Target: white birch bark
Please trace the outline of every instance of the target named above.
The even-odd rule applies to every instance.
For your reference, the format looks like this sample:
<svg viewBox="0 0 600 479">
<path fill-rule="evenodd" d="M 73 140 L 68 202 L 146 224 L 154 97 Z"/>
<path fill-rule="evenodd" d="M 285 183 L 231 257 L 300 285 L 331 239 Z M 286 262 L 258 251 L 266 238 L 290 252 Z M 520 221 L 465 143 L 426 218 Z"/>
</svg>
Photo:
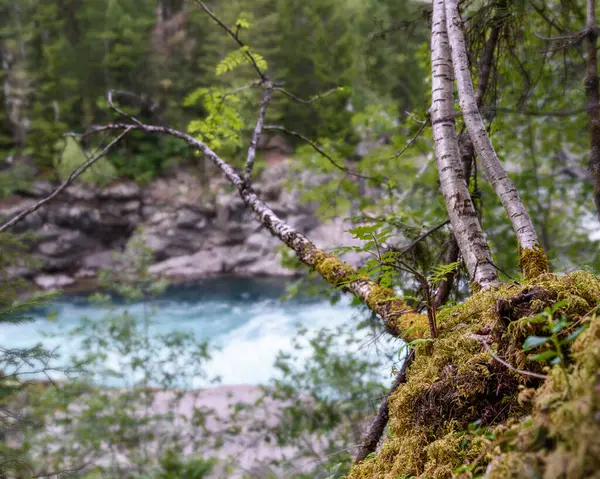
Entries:
<svg viewBox="0 0 600 479">
<path fill-rule="evenodd" d="M 506 173 L 496 153 L 486 129 L 478 107 L 475 92 L 473 86 L 458 4 L 458 0 L 444 0 L 446 17 L 446 24 L 450 43 L 453 68 L 458 90 L 459 102 L 465 123 L 476 152 L 481 160 L 484 171 L 494 190 L 499 197 L 508 215 L 520 246 L 519 255 L 526 254 L 527 250 L 541 252 L 542 248 L 530 217 L 519 196 L 516 188 Z M 521 266 L 526 277 L 530 273 L 536 275 L 540 273 L 540 268 L 532 268 L 522 262 Z"/>
<path fill-rule="evenodd" d="M 246 163 L 245 175 L 244 179 L 247 186 L 250 186 L 252 182 L 252 175 L 256 153 L 257 148 L 263 127 L 266 113 L 271 97 L 273 86 L 271 82 L 267 82 L 263 99 L 260 107 L 259 116 L 255 126 L 248 151 Z"/>
<path fill-rule="evenodd" d="M 455 123 L 452 64 L 445 17 L 444 0 L 433 0 L 433 12 L 431 49 L 432 71 L 432 98 L 431 117 L 437 163 L 442 191 L 453 230 L 471 280 L 476 285 L 482 288 L 492 286 L 498 283 L 496 268 L 493 266 L 491 252 L 477 216 L 464 176 L 459 150 Z"/>
</svg>

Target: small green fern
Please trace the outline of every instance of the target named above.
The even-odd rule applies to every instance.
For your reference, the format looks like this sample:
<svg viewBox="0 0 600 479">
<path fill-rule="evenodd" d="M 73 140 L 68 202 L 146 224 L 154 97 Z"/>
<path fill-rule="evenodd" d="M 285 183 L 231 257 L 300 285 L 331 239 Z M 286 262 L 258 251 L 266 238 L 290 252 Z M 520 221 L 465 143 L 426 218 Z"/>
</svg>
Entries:
<svg viewBox="0 0 600 479">
<path fill-rule="evenodd" d="M 257 67 L 263 71 L 267 69 L 268 67 L 266 60 L 261 54 L 251 50 L 248 46 L 244 46 L 239 49 L 229 52 L 221 62 L 217 66 L 215 71 L 217 76 L 220 76 L 226 73 L 233 71 L 246 62 L 251 65 L 253 59 Z"/>
<path fill-rule="evenodd" d="M 433 268 L 429 276 L 429 280 L 434 286 L 439 284 L 442 281 L 446 279 L 448 275 L 454 273 L 460 266 L 462 262 L 454 262 L 452 263 L 439 265 Z"/>
</svg>

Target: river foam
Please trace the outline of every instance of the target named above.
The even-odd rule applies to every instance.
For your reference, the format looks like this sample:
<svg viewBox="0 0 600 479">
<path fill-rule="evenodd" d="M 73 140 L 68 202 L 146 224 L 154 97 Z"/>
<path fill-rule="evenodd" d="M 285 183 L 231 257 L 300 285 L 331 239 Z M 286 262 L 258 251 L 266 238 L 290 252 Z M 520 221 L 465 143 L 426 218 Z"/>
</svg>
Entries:
<svg viewBox="0 0 600 479">
<path fill-rule="evenodd" d="M 212 358 L 205 368 L 210 377 L 219 376 L 223 384 L 240 384 L 251 385 L 264 384 L 276 373 L 274 362 L 279 350 L 290 350 L 292 340 L 300 326 L 314 332 L 324 327 L 333 328 L 358 322 L 356 309 L 351 307 L 347 298 L 334 305 L 325 299 L 305 297 L 285 301 L 280 298 L 285 290 L 285 280 L 273 278 L 253 279 L 231 278 L 216 278 L 190 285 L 173 288 L 150 303 L 125 303 L 117 298 L 114 313 L 118 314 L 126 311 L 139 319 L 152 308 L 152 321 L 150 332 L 166 333 L 177 330 L 191 332 L 200 340 L 208 340 L 213 348 Z M 29 347 L 40 341 L 48 348 L 57 347 L 63 357 L 76 353 L 81 343 L 65 336 L 66 332 L 79 324 L 80 318 L 85 317 L 97 322 L 108 313 L 81 295 L 68 295 L 60 298 L 43 311 L 35 311 L 36 322 L 17 326 L 3 325 L 0 329 L 6 347 Z M 105 364 L 117 368 L 119 359 L 117 353 L 109 352 Z M 196 378 L 191 387 L 204 387 L 210 384 L 207 378 Z M 55 321 L 47 321 L 47 313 L 54 311 Z M 55 337 L 47 337 L 51 332 Z"/>
</svg>

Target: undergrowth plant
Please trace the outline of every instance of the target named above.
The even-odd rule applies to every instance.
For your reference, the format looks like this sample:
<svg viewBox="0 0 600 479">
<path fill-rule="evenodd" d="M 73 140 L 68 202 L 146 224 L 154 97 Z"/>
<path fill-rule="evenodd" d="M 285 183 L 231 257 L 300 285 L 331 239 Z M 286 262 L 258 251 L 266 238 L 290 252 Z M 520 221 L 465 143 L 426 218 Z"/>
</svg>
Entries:
<svg viewBox="0 0 600 479">
<path fill-rule="evenodd" d="M 30 235 L 16 235 L 4 233 L 0 238 L 0 280 L 2 284 L 0 295 L 0 324 L 8 334 L 0 342 L 0 476 L 9 478 L 16 477 L 26 477 L 33 471 L 27 443 L 22 440 L 25 432 L 36 423 L 36 418 L 32 417 L 27 409 L 27 399 L 39 386 L 40 380 L 47 383 L 69 376 L 73 371 L 67 367 L 61 366 L 57 359 L 57 354 L 40 343 L 27 347 L 17 347 L 10 342 L 20 334 L 20 327 L 35 320 L 33 311 L 48 304 L 59 293 L 38 293 L 25 297 L 22 293 L 26 285 L 23 280 L 15 279 L 14 271 L 35 267 L 35 261 L 27 254 L 26 242 L 31 240 Z"/>
<path fill-rule="evenodd" d="M 265 477 L 297 479 L 340 478 L 347 474 L 369 420 L 378 407 L 378 403 L 385 391 L 385 373 L 388 369 L 381 356 L 377 357 L 368 354 L 367 348 L 372 339 L 360 339 L 352 327 L 345 326 L 333 329 L 327 328 L 314 332 L 299 328 L 289 351 L 280 351 L 275 364 L 276 372 L 269 384 L 262 386 L 262 396 L 255 404 L 238 404 L 234 418 L 243 425 L 251 417 L 250 431 L 255 431 L 269 444 L 284 451 L 281 458 L 269 462 L 264 468 L 272 474 Z M 234 435 L 240 431 L 233 427 Z M 266 476 L 249 475 L 254 478 Z"/>
<path fill-rule="evenodd" d="M 570 319 L 562 310 L 569 302 L 563 299 L 546 308 L 542 312 L 527 320 L 529 324 L 542 326 L 541 333 L 547 333 L 543 335 L 530 335 L 523 341 L 523 350 L 530 353 L 527 359 L 545 364 L 558 365 L 563 372 L 567 386 L 567 390 L 570 396 L 570 388 L 568 376 L 568 359 L 567 355 L 571 344 L 589 327 L 589 323 L 583 317 L 576 320 Z"/>
</svg>

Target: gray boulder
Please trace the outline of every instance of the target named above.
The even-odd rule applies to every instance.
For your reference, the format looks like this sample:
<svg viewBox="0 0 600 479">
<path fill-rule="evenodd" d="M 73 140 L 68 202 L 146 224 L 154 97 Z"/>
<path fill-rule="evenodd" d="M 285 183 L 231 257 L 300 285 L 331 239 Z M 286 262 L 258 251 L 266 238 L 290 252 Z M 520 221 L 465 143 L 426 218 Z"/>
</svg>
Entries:
<svg viewBox="0 0 600 479">
<path fill-rule="evenodd" d="M 175 280 L 191 280 L 209 276 L 214 276 L 223 272 L 223 258 L 209 250 L 207 251 L 201 251 L 195 254 L 176 257 L 158 263 L 151 266 L 149 270 L 152 273 L 167 278 Z"/>
<path fill-rule="evenodd" d="M 34 283 L 39 287 L 43 289 L 48 290 L 58 289 L 74 284 L 75 280 L 71 277 L 63 274 L 59 274 L 55 275 L 42 275 L 34 277 Z"/>
<path fill-rule="evenodd" d="M 140 187 L 134 182 L 123 182 L 102 189 L 99 194 L 99 197 L 105 199 L 114 199 L 120 201 L 125 201 L 139 198 L 141 193 Z"/>
<path fill-rule="evenodd" d="M 118 261 L 115 257 L 115 253 L 112 251 L 103 250 L 105 251 L 100 251 L 84 256 L 81 262 L 81 267 L 86 270 L 91 271 L 105 270 L 106 271 L 114 269 L 118 265 Z"/>
</svg>

